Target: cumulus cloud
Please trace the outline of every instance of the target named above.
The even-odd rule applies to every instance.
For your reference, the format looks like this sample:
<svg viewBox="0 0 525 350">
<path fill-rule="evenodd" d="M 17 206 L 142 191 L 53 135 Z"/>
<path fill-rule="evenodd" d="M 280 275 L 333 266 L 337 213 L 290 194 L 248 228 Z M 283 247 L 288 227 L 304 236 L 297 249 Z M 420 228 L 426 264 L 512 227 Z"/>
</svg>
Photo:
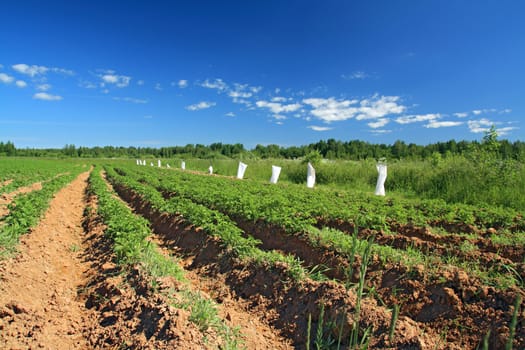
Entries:
<svg viewBox="0 0 525 350">
<path fill-rule="evenodd" d="M 271 102 L 286 102 L 287 100 L 286 98 L 277 96 L 275 98 L 274 96 L 271 100 Z"/>
<path fill-rule="evenodd" d="M 13 82 L 14 81 L 14 77 L 8 75 L 4 73 L 0 73 L 0 82 L 7 84 L 9 84 Z"/>
<path fill-rule="evenodd" d="M 426 128 L 434 128 L 449 127 L 458 126 L 463 124 L 463 122 L 457 121 L 442 121 L 432 120 L 427 124 L 423 126 Z"/>
<path fill-rule="evenodd" d="M 224 115 L 230 117 L 235 117 L 236 116 L 235 113 L 231 112 L 228 113 Z"/>
<path fill-rule="evenodd" d="M 186 109 L 190 111 L 196 111 L 206 109 L 212 107 L 216 105 L 216 103 L 214 102 L 201 101 L 199 103 L 187 106 Z"/>
<path fill-rule="evenodd" d="M 14 64 L 16 65 L 12 65 L 12 69 L 22 74 L 29 75 L 30 77 L 34 77 L 38 75 L 42 75 L 48 72 L 50 68 L 43 66 L 34 65 L 20 64 Z"/>
<path fill-rule="evenodd" d="M 348 80 L 361 79 L 365 79 L 369 77 L 369 75 L 363 71 L 356 71 L 350 74 L 343 74 L 340 76 L 344 79 Z"/>
<path fill-rule="evenodd" d="M 21 80 L 17 80 L 15 84 L 16 84 L 16 86 L 20 88 L 24 88 L 27 87 L 27 83 L 26 82 Z"/>
<path fill-rule="evenodd" d="M 289 104 L 285 105 L 277 102 L 270 102 L 262 100 L 256 102 L 257 107 L 262 108 L 266 108 L 270 110 L 273 114 L 278 114 L 282 113 L 293 112 L 301 108 L 302 106 L 301 104 L 297 103 Z"/>
<path fill-rule="evenodd" d="M 383 117 L 387 115 L 394 114 L 399 114 L 403 113 L 406 109 L 406 107 L 397 103 L 400 97 L 396 96 L 382 96 L 378 99 L 378 95 L 374 95 L 372 98 L 363 100 L 360 102 L 359 115 L 355 116 L 357 120 L 374 119 Z"/>
<path fill-rule="evenodd" d="M 332 130 L 334 128 L 330 127 L 322 126 L 311 125 L 306 127 L 314 131 L 318 131 L 319 132 Z"/>
<path fill-rule="evenodd" d="M 228 85 L 221 79 L 216 79 L 212 81 L 208 79 L 206 79 L 200 86 L 211 89 L 215 89 L 221 92 L 227 89 L 228 87 Z"/>
<path fill-rule="evenodd" d="M 49 84 L 41 84 L 36 86 L 36 89 L 42 91 L 47 91 L 53 87 Z"/>
<path fill-rule="evenodd" d="M 435 120 L 441 118 L 441 114 L 426 114 L 422 115 L 412 115 L 402 116 L 395 119 L 396 122 L 400 124 L 407 124 L 426 121 L 430 121 Z"/>
<path fill-rule="evenodd" d="M 368 125 L 370 128 L 377 129 L 383 127 L 389 123 L 389 119 L 385 118 L 381 118 L 383 119 L 379 119 L 375 122 L 369 122 Z"/>
<path fill-rule="evenodd" d="M 156 90 L 160 91 L 164 90 L 163 89 L 160 83 L 156 83 L 155 88 Z"/>
<path fill-rule="evenodd" d="M 186 80 L 180 79 L 182 80 L 179 80 L 177 84 L 179 88 L 186 88 L 188 85 L 188 81 Z"/>
<path fill-rule="evenodd" d="M 129 97 L 114 97 L 113 100 L 118 101 L 128 102 L 133 103 L 140 104 L 144 104 L 148 102 L 148 100 L 135 98 Z"/>
<path fill-rule="evenodd" d="M 504 128 L 499 128 L 497 129 L 497 133 L 499 136 L 503 136 L 507 135 L 513 130 L 519 129 L 516 127 L 502 127 Z"/>
<path fill-rule="evenodd" d="M 375 134 L 378 135 L 387 134 L 392 132 L 392 130 L 380 129 L 376 129 L 374 130 L 370 130 L 370 132 Z"/>
<path fill-rule="evenodd" d="M 118 75 L 114 74 L 114 71 L 106 71 L 106 73 L 104 74 L 99 75 L 99 76 L 103 83 L 102 82 L 102 87 L 104 87 L 106 83 L 107 84 L 112 84 L 120 88 L 127 87 L 131 81 L 131 77 L 123 75 Z"/>
<path fill-rule="evenodd" d="M 33 95 L 33 99 L 36 99 L 48 101 L 58 101 L 63 99 L 61 96 L 49 94 L 45 92 L 40 92 Z"/>
<path fill-rule="evenodd" d="M 370 98 L 362 100 L 337 100 L 333 97 L 327 98 L 312 98 L 304 99 L 302 102 L 312 107 L 311 114 L 317 118 L 322 120 L 328 123 L 336 121 L 342 121 L 356 117 L 357 120 L 378 119 L 391 114 L 399 114 L 405 111 L 406 107 L 398 103 L 399 97 L 395 96 L 381 96 L 375 95 Z"/>
<path fill-rule="evenodd" d="M 313 108 L 310 113 L 314 116 L 326 122 L 341 121 L 349 119 L 355 116 L 358 111 L 357 106 L 350 107 L 356 104 L 359 100 L 345 100 L 339 101 L 332 97 L 328 98 L 313 98 L 303 99 L 303 103 L 307 104 Z"/>
<path fill-rule="evenodd" d="M 144 85 L 144 80 L 138 80 L 137 83 L 138 86 L 140 86 Z"/>
<path fill-rule="evenodd" d="M 485 132 L 489 130 L 491 126 L 495 124 L 491 121 L 487 119 L 483 118 L 479 120 L 471 120 L 467 122 L 468 124 L 469 130 L 473 133 L 480 133 Z"/>
<path fill-rule="evenodd" d="M 457 112 L 459 113 L 454 113 L 453 115 L 459 118 L 464 118 L 468 116 L 469 115 L 468 112 Z"/>
</svg>

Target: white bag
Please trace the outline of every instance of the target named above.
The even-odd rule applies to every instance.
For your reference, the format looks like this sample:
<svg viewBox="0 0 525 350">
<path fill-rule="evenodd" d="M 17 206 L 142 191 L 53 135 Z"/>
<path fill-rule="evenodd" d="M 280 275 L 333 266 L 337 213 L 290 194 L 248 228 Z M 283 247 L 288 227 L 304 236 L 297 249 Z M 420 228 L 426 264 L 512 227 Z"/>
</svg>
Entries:
<svg viewBox="0 0 525 350">
<path fill-rule="evenodd" d="M 313 167 L 310 162 L 309 162 L 307 166 L 307 187 L 309 188 L 313 188 L 315 184 L 316 177 L 315 173 L 315 169 Z"/>
<path fill-rule="evenodd" d="M 181 161 L 181 169 L 184 170 L 185 170 L 186 167 L 185 162 L 186 161 Z"/>
<path fill-rule="evenodd" d="M 272 165 L 272 174 L 270 179 L 270 183 L 272 184 L 276 184 L 278 181 L 279 176 L 281 171 L 281 167 Z"/>
<path fill-rule="evenodd" d="M 210 165 L 208 169 L 208 171 L 210 175 L 213 174 L 213 167 Z"/>
<path fill-rule="evenodd" d="M 243 179 L 245 171 L 246 171 L 247 166 L 248 165 L 242 162 L 239 162 L 237 174 L 237 178 L 239 179 Z"/>
<path fill-rule="evenodd" d="M 167 162 L 166 167 L 169 168 L 170 168 L 170 166 Z"/>
<path fill-rule="evenodd" d="M 161 160 L 158 160 L 158 167 L 161 167 Z"/>
<path fill-rule="evenodd" d="M 387 177 L 387 166 L 384 162 L 379 162 L 376 166 L 378 173 L 378 177 L 375 191 L 375 195 L 384 196 L 385 196 L 385 189 L 384 184 Z"/>
<path fill-rule="evenodd" d="M 154 166 L 153 162 L 150 162 L 150 166 L 154 167 L 152 166 Z"/>
</svg>

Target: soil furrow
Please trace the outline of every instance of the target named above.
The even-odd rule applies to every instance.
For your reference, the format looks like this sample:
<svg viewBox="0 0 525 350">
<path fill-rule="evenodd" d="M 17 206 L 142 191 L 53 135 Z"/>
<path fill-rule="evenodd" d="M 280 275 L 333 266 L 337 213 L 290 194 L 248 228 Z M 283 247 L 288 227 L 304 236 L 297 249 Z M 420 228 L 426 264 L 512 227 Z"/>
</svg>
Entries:
<svg viewBox="0 0 525 350">
<path fill-rule="evenodd" d="M 82 217 L 85 206 L 84 194 L 88 172 L 82 174 L 71 183 L 56 194 L 40 223 L 28 234 L 21 237 L 18 256 L 1 263 L 0 271 L 2 282 L 0 289 L 0 345 L 4 348 L 46 348 L 50 349 L 63 348 L 88 348 L 89 344 L 84 335 L 85 329 L 94 322 L 93 312 L 85 308 L 84 303 L 77 295 L 77 289 L 85 284 L 88 267 L 81 259 L 79 251 L 82 244 Z"/>
</svg>

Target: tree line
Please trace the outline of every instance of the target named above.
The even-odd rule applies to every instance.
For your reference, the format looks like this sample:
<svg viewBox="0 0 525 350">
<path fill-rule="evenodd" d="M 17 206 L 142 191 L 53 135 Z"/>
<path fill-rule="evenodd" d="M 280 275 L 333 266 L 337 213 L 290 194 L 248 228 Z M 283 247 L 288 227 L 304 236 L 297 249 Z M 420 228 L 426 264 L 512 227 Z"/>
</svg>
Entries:
<svg viewBox="0 0 525 350">
<path fill-rule="evenodd" d="M 173 146 L 156 148 L 148 147 L 118 147 L 114 146 L 78 147 L 72 144 L 68 144 L 59 149 L 51 148 L 16 148 L 12 141 L 0 142 L 0 156 L 63 157 L 102 158 L 183 158 L 188 157 L 209 159 L 224 158 L 266 159 L 271 158 L 293 159 L 306 157 L 314 152 L 327 159 L 358 160 L 386 158 L 391 159 L 402 159 L 423 160 L 438 156 L 445 157 L 452 155 L 466 155 L 487 146 L 485 142 L 473 141 L 457 141 L 453 140 L 425 145 L 419 145 L 398 140 L 392 144 L 374 144 L 359 140 L 343 141 L 328 139 L 306 145 L 283 147 L 275 144 L 265 145 L 256 145 L 254 149 L 248 150 L 240 143 L 232 144 L 226 144 L 219 142 L 208 145 L 198 144 L 188 144 L 184 146 Z M 510 142 L 506 140 L 498 140 L 497 156 L 501 159 L 512 159 L 525 162 L 525 143 L 521 141 Z"/>
</svg>

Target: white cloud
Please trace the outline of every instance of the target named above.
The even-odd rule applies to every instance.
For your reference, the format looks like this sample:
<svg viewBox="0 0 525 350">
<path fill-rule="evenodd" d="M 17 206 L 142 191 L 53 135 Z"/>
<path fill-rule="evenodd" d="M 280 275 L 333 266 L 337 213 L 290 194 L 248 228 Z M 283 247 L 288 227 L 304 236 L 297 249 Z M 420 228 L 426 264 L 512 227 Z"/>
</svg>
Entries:
<svg viewBox="0 0 525 350">
<path fill-rule="evenodd" d="M 52 95 L 45 92 L 40 92 L 33 95 L 33 99 L 36 99 L 50 101 L 57 101 L 62 100 L 62 97 L 57 95 Z"/>
<path fill-rule="evenodd" d="M 273 102 L 286 102 L 287 100 L 286 98 L 282 97 L 274 97 L 270 100 Z"/>
<path fill-rule="evenodd" d="M 282 113 L 293 112 L 301 108 L 302 106 L 301 104 L 297 103 L 290 104 L 286 105 L 280 104 L 282 103 L 263 101 L 257 101 L 256 103 L 257 107 L 262 108 L 267 108 L 274 114 L 278 114 Z"/>
<path fill-rule="evenodd" d="M 398 117 L 395 121 L 400 124 L 407 124 L 425 121 L 430 121 L 435 120 L 441 118 L 441 114 L 425 114 L 423 115 L 411 115 Z"/>
<path fill-rule="evenodd" d="M 141 86 L 144 85 L 144 80 L 138 80 L 137 83 L 137 85 Z"/>
<path fill-rule="evenodd" d="M 252 97 L 253 94 L 249 92 L 239 91 L 231 91 L 227 94 L 231 97 L 235 99 L 241 98 L 244 99 Z"/>
<path fill-rule="evenodd" d="M 25 74 L 30 76 L 33 77 L 37 75 L 42 75 L 48 72 L 49 68 L 44 66 L 32 65 L 30 66 L 26 64 L 16 64 L 11 67 L 16 71 L 22 74 Z"/>
<path fill-rule="evenodd" d="M 406 109 L 406 107 L 397 103 L 400 97 L 396 96 L 381 96 L 379 99 L 377 94 L 372 97 L 373 98 L 362 100 L 360 103 L 361 107 L 359 109 L 360 114 L 356 116 L 356 120 L 374 119 L 383 117 L 390 114 L 399 114 L 403 113 Z"/>
<path fill-rule="evenodd" d="M 343 121 L 354 117 L 358 120 L 377 119 L 382 118 L 390 114 L 399 114 L 405 111 L 406 107 L 402 105 L 398 104 L 399 97 L 395 96 L 383 96 L 379 97 L 377 94 L 368 99 L 360 100 L 337 100 L 333 97 L 327 98 L 307 98 L 302 102 L 313 107 L 310 113 L 314 116 L 326 122 Z"/>
<path fill-rule="evenodd" d="M 164 90 L 163 89 L 160 83 L 156 83 L 155 88 L 156 90 L 160 91 Z"/>
<path fill-rule="evenodd" d="M 376 129 L 374 130 L 370 130 L 370 132 L 378 135 L 384 134 L 388 134 L 392 132 L 392 130 L 380 129 Z"/>
<path fill-rule="evenodd" d="M 337 101 L 335 98 L 332 97 L 328 98 L 312 98 L 304 99 L 302 102 L 313 107 L 313 109 L 310 113 L 316 117 L 326 122 L 341 121 L 349 119 L 355 116 L 358 111 L 358 107 L 350 107 L 355 104 L 359 101 L 357 100 L 347 100 Z"/>
<path fill-rule="evenodd" d="M 464 124 L 463 122 L 455 121 L 440 121 L 432 120 L 427 124 L 423 126 L 426 128 L 434 128 L 449 127 L 458 126 Z"/>
<path fill-rule="evenodd" d="M 41 84 L 36 86 L 36 89 L 42 91 L 47 91 L 53 87 L 49 84 Z"/>
<path fill-rule="evenodd" d="M 0 69 L 3 69 L 4 66 L 1 64 L 0 65 Z"/>
<path fill-rule="evenodd" d="M 127 87 L 131 81 L 131 77 L 123 75 L 118 75 L 114 73 L 116 72 L 111 70 L 107 70 L 103 72 L 105 73 L 99 75 L 99 77 L 102 81 L 101 85 L 103 88 L 107 84 L 112 84 L 120 88 Z"/>
<path fill-rule="evenodd" d="M 230 117 L 235 117 L 236 116 L 235 113 L 231 112 L 228 113 L 224 115 Z"/>
<path fill-rule="evenodd" d="M 186 88 L 188 85 L 188 81 L 186 80 L 180 79 L 182 80 L 179 80 L 177 84 L 179 88 Z"/>
<path fill-rule="evenodd" d="M 279 120 L 283 120 L 287 119 L 287 117 L 283 115 L 278 114 L 274 114 L 273 117 L 274 119 Z"/>
<path fill-rule="evenodd" d="M 215 106 L 216 104 L 215 102 L 211 102 L 203 101 L 196 104 L 190 105 L 186 107 L 186 109 L 192 111 L 196 111 L 209 108 Z"/>
<path fill-rule="evenodd" d="M 503 136 L 507 135 L 513 130 L 519 129 L 516 127 L 504 127 L 502 128 L 498 128 L 497 131 L 498 136 Z"/>
<path fill-rule="evenodd" d="M 148 102 L 148 101 L 144 99 L 141 99 L 129 97 L 115 97 L 112 99 L 118 101 L 131 102 L 129 103 L 144 104 Z"/>
<path fill-rule="evenodd" d="M 17 80 L 15 84 L 16 84 L 16 86 L 20 88 L 24 88 L 27 87 L 27 83 L 26 82 L 21 80 Z"/>
<path fill-rule="evenodd" d="M 97 88 L 97 85 L 95 83 L 88 81 L 80 81 L 79 83 L 79 87 L 85 88 L 88 89 L 93 89 Z M 46 85 L 48 84 L 43 84 Z"/>
<path fill-rule="evenodd" d="M 480 133 L 488 131 L 490 128 L 494 123 L 487 119 L 483 118 L 479 120 L 470 120 L 466 123 L 468 123 L 469 130 L 473 133 Z"/>
<path fill-rule="evenodd" d="M 360 79 L 364 79 L 369 77 L 369 75 L 363 71 L 356 71 L 350 74 L 342 74 L 341 76 L 342 78 L 347 80 Z"/>
<path fill-rule="evenodd" d="M 463 118 L 468 116 L 468 112 L 457 112 L 459 113 L 454 113 L 453 115 L 459 118 Z"/>
<path fill-rule="evenodd" d="M 215 89 L 216 89 L 221 92 L 227 89 L 228 87 L 228 85 L 221 79 L 216 79 L 213 81 L 208 80 L 210 79 L 206 79 L 204 83 L 203 83 L 199 85 L 206 88 Z"/>
<path fill-rule="evenodd" d="M 146 115 L 145 114 L 144 119 L 153 119 L 153 116 L 151 115 Z"/>
<path fill-rule="evenodd" d="M 319 131 L 319 132 L 332 130 L 334 128 L 330 127 L 320 126 L 311 125 L 306 127 L 309 128 L 314 131 Z"/>
<path fill-rule="evenodd" d="M 53 67 L 54 68 L 50 68 L 53 72 L 62 74 L 71 76 L 75 75 L 75 72 L 71 70 L 61 68 Z"/>
<path fill-rule="evenodd" d="M 507 109 L 509 108 L 505 109 L 504 109 L 499 112 L 501 114 L 507 114 L 512 112 L 512 109 Z"/>
<path fill-rule="evenodd" d="M 383 127 L 389 123 L 389 119 L 385 118 L 381 118 L 383 119 L 379 119 L 375 122 L 369 122 L 368 125 L 370 128 L 377 129 Z"/>
<path fill-rule="evenodd" d="M 4 73 L 0 73 L 0 82 L 7 84 L 13 83 L 14 79 L 13 77 L 8 75 Z"/>
<path fill-rule="evenodd" d="M 482 110 L 474 110 L 471 112 L 475 115 L 480 115 L 482 112 Z"/>
</svg>

